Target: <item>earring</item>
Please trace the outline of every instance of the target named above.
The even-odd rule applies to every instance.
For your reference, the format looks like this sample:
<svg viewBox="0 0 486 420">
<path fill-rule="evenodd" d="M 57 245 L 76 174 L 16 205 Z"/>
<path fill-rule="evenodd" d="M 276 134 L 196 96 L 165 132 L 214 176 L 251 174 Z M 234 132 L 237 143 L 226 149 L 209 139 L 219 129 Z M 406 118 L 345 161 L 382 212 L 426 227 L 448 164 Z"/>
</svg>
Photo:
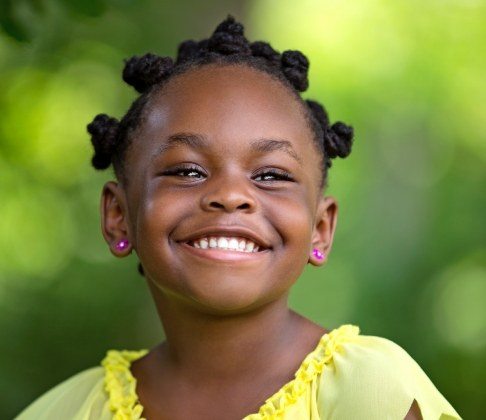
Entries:
<svg viewBox="0 0 486 420">
<path fill-rule="evenodd" d="M 317 259 L 322 260 L 324 258 L 324 254 L 321 252 L 316 248 L 313 249 L 313 254 Z"/>
<path fill-rule="evenodd" d="M 129 241 L 126 239 L 122 239 L 115 245 L 116 250 L 121 251 L 125 250 L 129 245 Z"/>
</svg>

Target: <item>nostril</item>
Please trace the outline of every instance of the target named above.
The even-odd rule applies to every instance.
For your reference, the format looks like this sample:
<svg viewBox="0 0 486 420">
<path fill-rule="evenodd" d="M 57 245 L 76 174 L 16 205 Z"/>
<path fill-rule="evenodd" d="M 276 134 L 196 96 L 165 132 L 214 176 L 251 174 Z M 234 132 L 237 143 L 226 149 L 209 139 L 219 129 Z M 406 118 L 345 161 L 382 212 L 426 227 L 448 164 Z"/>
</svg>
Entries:
<svg viewBox="0 0 486 420">
<path fill-rule="evenodd" d="M 245 203 L 239 206 L 238 207 L 238 208 L 245 209 L 246 209 L 250 207 L 248 203 Z"/>
</svg>

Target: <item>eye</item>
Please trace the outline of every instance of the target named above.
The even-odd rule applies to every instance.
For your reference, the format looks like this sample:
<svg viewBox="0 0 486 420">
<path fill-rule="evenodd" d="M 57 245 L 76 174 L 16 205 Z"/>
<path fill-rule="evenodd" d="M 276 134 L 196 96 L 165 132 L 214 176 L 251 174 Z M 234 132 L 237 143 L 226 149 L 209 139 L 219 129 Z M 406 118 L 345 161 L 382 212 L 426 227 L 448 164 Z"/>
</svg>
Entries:
<svg viewBox="0 0 486 420">
<path fill-rule="evenodd" d="M 182 165 L 177 167 L 176 167 L 166 171 L 162 173 L 163 175 L 178 176 L 182 173 L 185 174 L 199 174 L 204 175 L 204 173 L 198 169 L 199 168 L 193 165 Z M 188 176 L 191 178 L 197 178 L 194 176 Z M 187 175 L 182 175 L 180 176 L 184 177 Z"/>
<path fill-rule="evenodd" d="M 266 180 L 270 182 L 283 181 L 293 181 L 293 177 L 289 174 L 285 172 L 282 172 L 278 171 L 271 169 L 273 170 L 267 170 L 257 175 L 257 178 L 261 177 L 265 178 L 269 176 L 276 178 L 277 179 L 271 180 L 273 179 L 268 179 Z"/>
</svg>

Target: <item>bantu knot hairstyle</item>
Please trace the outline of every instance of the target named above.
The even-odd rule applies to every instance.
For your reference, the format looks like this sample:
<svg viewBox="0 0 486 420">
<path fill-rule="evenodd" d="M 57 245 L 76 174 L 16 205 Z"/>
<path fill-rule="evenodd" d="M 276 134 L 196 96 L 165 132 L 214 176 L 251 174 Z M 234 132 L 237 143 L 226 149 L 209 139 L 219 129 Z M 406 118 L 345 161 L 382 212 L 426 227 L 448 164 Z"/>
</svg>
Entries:
<svg viewBox="0 0 486 420">
<path fill-rule="evenodd" d="M 292 84 L 296 90 L 301 92 L 307 90 L 308 86 L 308 82 L 307 75 L 309 66 L 309 62 L 307 58 L 299 51 L 286 50 L 282 55 L 281 60 L 282 71 L 287 78 Z"/>
<path fill-rule="evenodd" d="M 324 107 L 316 101 L 302 98 L 299 93 L 307 90 L 309 62 L 306 56 L 299 51 L 294 50 L 276 51 L 269 43 L 258 40 L 250 43 L 244 35 L 244 28 L 230 13 L 216 28 L 209 38 L 200 40 L 187 40 L 179 43 L 175 60 L 170 57 L 163 57 L 150 53 L 140 56 L 134 56 L 126 60 L 122 75 L 124 81 L 135 88 L 140 94 L 120 121 L 105 114 L 98 114 L 87 127 L 95 152 L 91 163 L 98 170 L 106 169 L 112 164 L 117 178 L 125 187 L 130 180 L 124 162 L 126 152 L 133 140 L 136 129 L 140 126 L 145 109 L 150 102 L 151 97 L 172 78 L 185 72 L 208 64 L 225 65 L 245 65 L 266 73 L 286 86 L 293 95 L 302 105 L 306 119 L 314 135 L 313 141 L 322 155 L 320 189 L 327 187 L 327 171 L 332 165 L 331 160 L 337 157 L 344 158 L 350 154 L 353 141 L 353 128 L 342 122 L 330 123 L 328 115 Z M 138 264 L 139 273 L 144 275 L 142 265 Z"/>
<path fill-rule="evenodd" d="M 92 165 L 97 169 L 105 169 L 109 167 L 111 163 L 111 158 L 116 146 L 117 135 L 118 133 L 119 124 L 118 120 L 105 114 L 98 114 L 95 118 L 87 127 L 88 132 L 91 134 L 91 142 L 95 150 L 95 153 L 92 159 Z"/>
<path fill-rule="evenodd" d="M 251 51 L 248 41 L 244 35 L 244 30 L 243 25 L 235 21 L 233 17 L 229 16 L 228 18 L 219 24 L 207 42 L 207 50 L 211 52 L 227 55 L 235 54 L 250 55 Z"/>
<path fill-rule="evenodd" d="M 332 163 L 330 159 L 332 159 L 338 156 L 344 158 L 350 154 L 353 140 L 353 128 L 341 122 L 336 122 L 330 126 L 327 112 L 322 105 L 315 101 L 311 100 L 306 100 L 306 102 L 316 118 L 322 130 L 323 136 L 324 148 L 327 159 L 327 167 L 331 167 Z"/>
<path fill-rule="evenodd" d="M 143 93 L 151 87 L 170 75 L 174 65 L 172 58 L 168 57 L 160 57 L 150 53 L 148 53 L 141 57 L 135 56 L 125 61 L 125 67 L 122 76 L 124 81 L 135 88 L 139 93 Z"/>
</svg>

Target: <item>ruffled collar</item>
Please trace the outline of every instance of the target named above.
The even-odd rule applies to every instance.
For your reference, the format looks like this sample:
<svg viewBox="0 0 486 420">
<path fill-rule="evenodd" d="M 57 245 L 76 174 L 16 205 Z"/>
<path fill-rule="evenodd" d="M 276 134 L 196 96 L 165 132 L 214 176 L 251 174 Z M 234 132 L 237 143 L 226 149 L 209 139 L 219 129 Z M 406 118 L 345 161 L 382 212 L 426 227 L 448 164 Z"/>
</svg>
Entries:
<svg viewBox="0 0 486 420">
<path fill-rule="evenodd" d="M 307 389 L 306 385 L 322 372 L 324 366 L 330 363 L 335 352 L 341 351 L 341 345 L 349 338 L 359 334 L 359 328 L 353 325 L 345 324 L 323 335 L 314 350 L 307 355 L 294 375 L 294 379 L 287 383 L 274 394 L 266 400 L 257 413 L 246 416 L 243 420 L 274 420 L 281 419 L 287 407 L 295 403 L 299 398 Z"/>
<path fill-rule="evenodd" d="M 105 368 L 104 384 L 104 388 L 108 393 L 110 410 L 114 413 L 113 420 L 146 420 L 141 417 L 143 411 L 143 407 L 140 403 L 136 391 L 136 380 L 131 373 L 130 368 L 132 362 L 148 353 L 147 349 L 137 351 L 119 350 L 109 350 L 100 364 Z"/>
<path fill-rule="evenodd" d="M 314 350 L 307 355 L 296 372 L 293 379 L 282 387 L 274 394 L 266 400 L 256 413 L 245 416 L 243 420 L 276 420 L 281 418 L 287 407 L 295 403 L 301 395 L 305 392 L 307 383 L 311 381 L 322 372 L 324 366 L 330 363 L 335 352 L 340 351 L 342 344 L 350 338 L 359 334 L 359 328 L 353 325 L 345 324 L 323 335 Z M 148 353 L 147 349 L 137 351 L 119 350 L 109 350 L 101 363 L 105 370 L 105 389 L 108 393 L 110 410 L 114 413 L 113 420 L 146 420 L 141 417 L 143 408 L 136 393 L 136 380 L 131 373 L 130 368 L 132 362 Z"/>
</svg>

